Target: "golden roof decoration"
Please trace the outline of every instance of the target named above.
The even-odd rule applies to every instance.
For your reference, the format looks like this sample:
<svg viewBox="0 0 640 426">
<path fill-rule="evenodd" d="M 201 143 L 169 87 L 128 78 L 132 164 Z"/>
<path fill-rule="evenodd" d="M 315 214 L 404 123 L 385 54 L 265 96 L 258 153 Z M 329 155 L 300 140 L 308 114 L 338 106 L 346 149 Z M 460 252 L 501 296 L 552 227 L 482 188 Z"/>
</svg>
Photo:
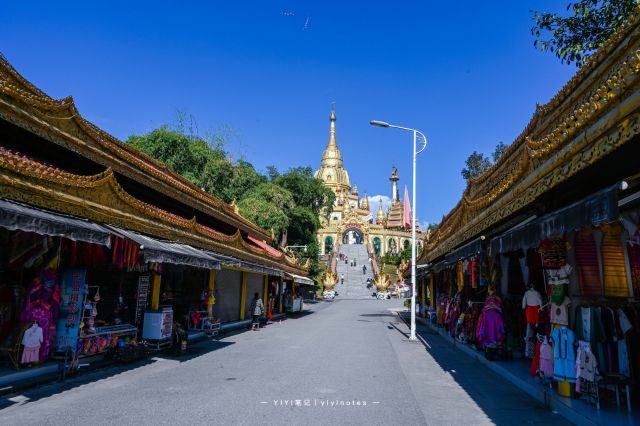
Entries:
<svg viewBox="0 0 640 426">
<path fill-rule="evenodd" d="M 246 242 L 239 229 L 232 235 L 227 235 L 199 223 L 196 218 L 186 219 L 144 202 L 127 193 L 119 184 L 113 171 L 109 168 L 99 174 L 88 176 L 72 174 L 36 161 L 5 149 L 0 149 L 0 197 L 54 211 L 84 218 L 101 223 L 111 224 L 158 238 L 186 243 L 195 247 L 233 256 L 248 261 L 281 269 L 294 273 L 306 274 L 307 270 L 288 259 L 281 252 L 273 253 Z"/>
<path fill-rule="evenodd" d="M 206 192 L 175 172 L 165 164 L 154 159 L 112 136 L 83 118 L 77 109 L 72 97 L 56 100 L 50 97 L 25 79 L 0 54 L 0 116 L 18 126 L 56 144 L 61 145 L 87 158 L 126 176 L 141 184 L 157 190 L 176 200 L 204 213 L 241 229 L 259 238 L 270 238 L 268 232 L 235 213 L 232 207 Z"/>
<path fill-rule="evenodd" d="M 631 96 L 640 78 L 640 7 L 637 7 L 627 21 L 612 36 L 547 104 L 537 107 L 532 119 L 524 130 L 508 148 L 500 159 L 484 174 L 470 181 L 459 202 L 444 218 L 438 230 L 433 233 L 422 258 L 426 261 L 434 260 L 496 223 L 535 201 L 539 196 L 600 159 L 629 141 L 640 132 L 640 101 Z M 607 113 L 612 117 L 607 122 L 603 119 Z M 616 108 L 622 109 L 619 113 L 610 114 Z"/>
</svg>

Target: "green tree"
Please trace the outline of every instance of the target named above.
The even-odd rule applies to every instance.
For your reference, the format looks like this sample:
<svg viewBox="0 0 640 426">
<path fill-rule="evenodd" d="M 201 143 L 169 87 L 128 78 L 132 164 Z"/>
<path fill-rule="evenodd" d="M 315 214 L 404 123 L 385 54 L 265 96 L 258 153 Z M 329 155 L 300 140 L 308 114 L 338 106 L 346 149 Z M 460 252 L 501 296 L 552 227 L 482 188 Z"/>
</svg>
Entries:
<svg viewBox="0 0 640 426">
<path fill-rule="evenodd" d="M 265 229 L 272 230 L 275 235 L 281 235 L 284 230 L 290 225 L 290 220 L 286 213 L 280 208 L 274 204 L 266 200 L 256 196 L 250 196 L 241 200 L 238 204 L 242 216 Z"/>
<path fill-rule="evenodd" d="M 551 12 L 532 11 L 533 15 L 534 25 L 531 29 L 531 33 L 535 37 L 534 46 L 544 52 L 548 51 L 553 53 L 564 63 L 570 64 L 575 63 L 578 67 L 582 66 L 595 50 L 601 47 L 605 42 L 629 16 L 638 3 L 638 0 L 581 0 L 576 2 L 569 2 L 566 8 L 570 15 L 566 16 Z"/>
<path fill-rule="evenodd" d="M 182 133 L 163 126 L 143 136 L 132 136 L 128 138 L 127 143 L 150 156 L 167 164 L 177 173 L 183 176 L 198 186 L 202 186 L 202 175 L 207 163 L 213 159 L 224 157 L 224 152 L 213 150 L 204 140 L 187 136 Z"/>
<path fill-rule="evenodd" d="M 224 191 L 225 195 L 224 199 L 232 201 L 234 200 L 238 201 L 242 199 L 247 192 L 263 183 L 268 182 L 265 176 L 259 174 L 254 168 L 252 164 L 243 160 L 241 160 L 234 165 L 232 177 L 230 183 Z"/>
<path fill-rule="evenodd" d="M 490 160 L 485 156 L 481 153 L 474 151 L 467 159 L 465 163 L 466 167 L 461 171 L 463 178 L 469 182 L 472 178 L 480 176 L 490 168 L 492 164 Z"/>
<path fill-rule="evenodd" d="M 492 159 L 494 164 L 497 163 L 500 158 L 501 158 L 505 151 L 508 147 L 509 146 L 503 143 L 504 142 L 499 142 L 496 146 L 493 153 L 492 154 Z"/>
<path fill-rule="evenodd" d="M 294 200 L 297 206 L 303 206 L 319 216 L 322 210 L 332 206 L 335 200 L 335 195 L 332 190 L 324 186 L 323 182 L 319 179 L 315 178 L 310 167 L 297 167 L 289 170 L 283 174 L 276 174 L 273 180 L 274 183 L 288 190 L 293 194 Z"/>
</svg>

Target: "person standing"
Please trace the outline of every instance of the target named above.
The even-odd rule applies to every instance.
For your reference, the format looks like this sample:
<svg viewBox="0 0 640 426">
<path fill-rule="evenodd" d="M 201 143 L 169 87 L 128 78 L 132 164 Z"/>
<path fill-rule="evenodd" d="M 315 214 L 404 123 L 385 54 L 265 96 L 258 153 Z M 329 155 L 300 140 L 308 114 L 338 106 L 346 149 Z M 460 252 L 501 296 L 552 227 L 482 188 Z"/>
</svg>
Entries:
<svg viewBox="0 0 640 426">
<path fill-rule="evenodd" d="M 259 330 L 259 319 L 264 311 L 264 305 L 262 300 L 259 296 L 259 292 L 256 292 L 253 299 L 251 304 L 250 309 L 252 313 L 252 331 Z"/>
<path fill-rule="evenodd" d="M 366 265 L 363 265 L 362 269 L 363 271 L 363 275 L 367 274 L 366 273 L 366 269 L 367 271 Z"/>
<path fill-rule="evenodd" d="M 341 285 L 345 284 L 344 283 L 344 273 L 341 273 Z"/>
</svg>

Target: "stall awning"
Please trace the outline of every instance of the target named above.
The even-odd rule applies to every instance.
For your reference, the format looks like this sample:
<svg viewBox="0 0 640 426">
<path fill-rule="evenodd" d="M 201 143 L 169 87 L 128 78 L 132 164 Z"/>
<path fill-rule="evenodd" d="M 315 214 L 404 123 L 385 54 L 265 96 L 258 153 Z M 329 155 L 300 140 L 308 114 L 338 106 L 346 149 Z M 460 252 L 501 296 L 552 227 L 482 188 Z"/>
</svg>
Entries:
<svg viewBox="0 0 640 426">
<path fill-rule="evenodd" d="M 110 246 L 111 231 L 105 227 L 86 220 L 40 209 L 11 201 L 0 199 L 0 226 L 9 230 L 18 230 L 45 235 L 62 237 L 77 241 Z"/>
<path fill-rule="evenodd" d="M 278 269 L 273 268 L 249 262 L 229 256 L 207 251 L 206 253 L 214 258 L 220 262 L 222 266 L 233 267 L 250 271 L 262 274 L 268 274 L 276 276 L 284 276 L 284 272 Z"/>
<path fill-rule="evenodd" d="M 314 281 L 306 277 L 300 276 L 295 274 L 287 273 L 286 275 L 291 278 L 292 278 L 294 282 L 299 284 L 302 285 L 308 285 L 313 286 L 315 285 Z"/>
<path fill-rule="evenodd" d="M 517 249 L 535 246 L 543 239 L 553 235 L 561 234 L 588 226 L 594 226 L 604 222 L 619 220 L 618 197 L 620 184 L 615 184 L 568 206 L 534 220 L 516 229 L 512 230 L 491 240 L 491 249 L 493 254 L 500 253 L 506 253 Z"/>
<path fill-rule="evenodd" d="M 479 254 L 482 248 L 482 238 L 478 238 L 458 248 L 445 256 L 445 261 L 448 263 L 454 263 L 472 256 Z"/>
<path fill-rule="evenodd" d="M 109 226 L 113 233 L 120 236 L 131 240 L 137 243 L 141 246 L 140 254 L 145 262 L 169 263 L 183 265 L 198 267 L 208 269 L 220 269 L 221 262 L 217 259 L 204 251 L 188 245 L 172 242 L 162 241 L 131 231 L 126 230 L 112 226 Z"/>
</svg>

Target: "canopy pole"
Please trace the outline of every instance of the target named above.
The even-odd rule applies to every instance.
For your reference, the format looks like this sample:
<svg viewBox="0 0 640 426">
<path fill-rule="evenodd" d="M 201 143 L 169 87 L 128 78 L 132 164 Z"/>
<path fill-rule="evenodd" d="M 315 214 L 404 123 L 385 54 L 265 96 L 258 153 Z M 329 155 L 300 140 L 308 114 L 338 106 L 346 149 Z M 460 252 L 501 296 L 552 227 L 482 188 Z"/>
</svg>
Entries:
<svg viewBox="0 0 640 426">
<path fill-rule="evenodd" d="M 160 293 L 161 275 L 157 273 L 153 274 L 152 286 L 151 309 L 155 310 L 159 309 Z"/>
<path fill-rule="evenodd" d="M 241 295 L 240 316 L 240 320 L 244 320 L 245 318 L 245 305 L 246 301 L 247 279 L 247 274 L 245 271 L 241 271 Z"/>
<path fill-rule="evenodd" d="M 213 315 L 214 294 L 215 274 L 215 270 L 210 268 L 209 272 L 208 285 L 208 293 L 209 295 L 207 303 L 207 312 L 209 317 L 212 317 Z"/>
</svg>

